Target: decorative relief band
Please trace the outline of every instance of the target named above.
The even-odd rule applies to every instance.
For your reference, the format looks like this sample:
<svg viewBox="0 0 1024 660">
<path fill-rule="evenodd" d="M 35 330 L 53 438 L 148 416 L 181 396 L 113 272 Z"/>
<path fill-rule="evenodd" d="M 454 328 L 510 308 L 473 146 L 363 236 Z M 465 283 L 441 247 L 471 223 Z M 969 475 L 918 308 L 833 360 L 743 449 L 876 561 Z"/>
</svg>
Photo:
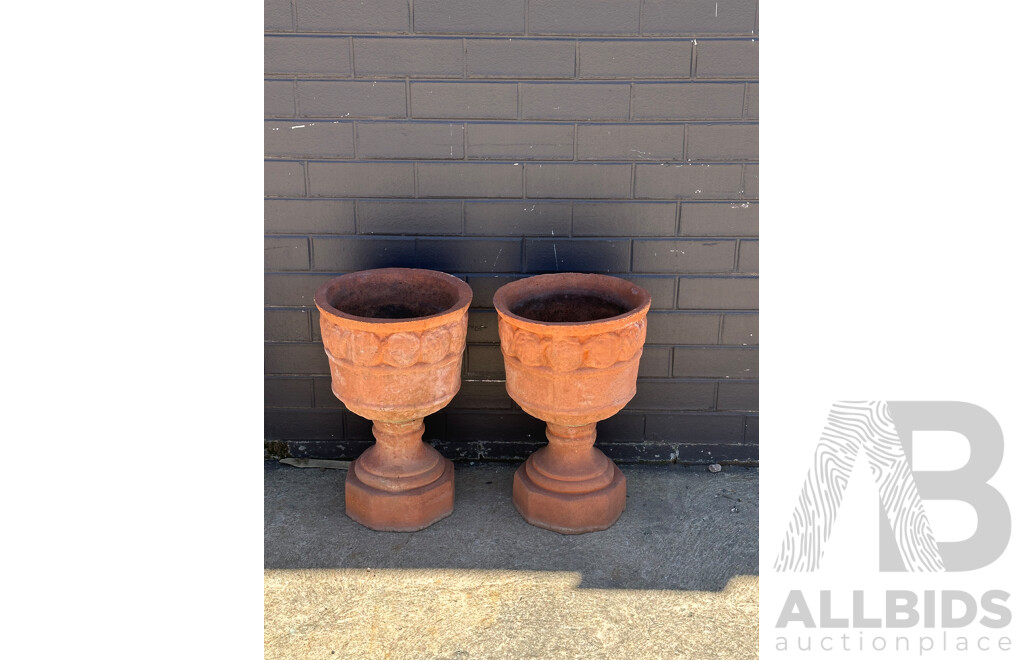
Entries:
<svg viewBox="0 0 1024 660">
<path fill-rule="evenodd" d="M 333 358 L 360 366 L 386 365 L 396 367 L 408 367 L 417 363 L 434 364 L 455 353 L 461 353 L 464 348 L 469 316 L 464 316 L 454 323 L 417 332 L 410 331 L 382 334 L 361 330 L 353 330 L 325 321 L 321 325 L 323 343 Z"/>
<path fill-rule="evenodd" d="M 613 332 L 606 332 L 586 337 L 545 337 L 521 328 L 516 328 L 499 318 L 499 336 L 503 350 L 508 357 L 515 357 L 525 365 L 535 367 L 547 366 L 558 372 L 567 372 L 581 367 L 606 368 L 618 363 L 632 359 L 642 347 L 646 336 L 646 317 Z"/>
</svg>

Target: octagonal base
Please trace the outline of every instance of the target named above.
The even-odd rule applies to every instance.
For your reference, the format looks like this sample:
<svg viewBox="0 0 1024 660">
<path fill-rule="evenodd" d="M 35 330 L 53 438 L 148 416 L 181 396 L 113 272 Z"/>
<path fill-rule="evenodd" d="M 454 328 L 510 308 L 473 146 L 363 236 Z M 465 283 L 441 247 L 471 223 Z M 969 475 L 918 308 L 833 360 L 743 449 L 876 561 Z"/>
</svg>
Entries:
<svg viewBox="0 0 1024 660">
<path fill-rule="evenodd" d="M 607 529 L 616 522 L 626 507 L 626 481 L 619 468 L 609 461 L 613 472 L 611 483 L 594 491 L 582 493 L 562 493 L 542 488 L 530 478 L 525 463 L 516 470 L 513 482 L 513 503 L 524 519 L 532 525 L 564 534 L 579 534 Z"/>
<path fill-rule="evenodd" d="M 362 482 L 351 468 L 347 473 L 345 485 L 346 514 L 355 521 L 371 529 L 382 531 L 410 532 L 423 529 L 452 514 L 454 501 L 454 470 L 452 461 L 442 458 L 444 469 L 440 477 L 432 482 L 420 487 L 402 491 L 390 491 L 374 488 Z"/>
</svg>

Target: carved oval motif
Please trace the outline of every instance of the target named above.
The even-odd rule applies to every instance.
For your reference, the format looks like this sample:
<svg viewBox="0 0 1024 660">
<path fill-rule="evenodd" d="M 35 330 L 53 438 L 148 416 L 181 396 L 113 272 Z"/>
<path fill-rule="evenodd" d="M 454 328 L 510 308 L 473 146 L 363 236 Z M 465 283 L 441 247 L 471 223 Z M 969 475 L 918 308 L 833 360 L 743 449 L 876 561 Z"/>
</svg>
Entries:
<svg viewBox="0 0 1024 660">
<path fill-rule="evenodd" d="M 434 363 L 439 361 L 448 354 L 451 340 L 449 333 L 446 328 L 440 327 L 425 332 L 421 338 L 421 349 L 420 358 L 422 362 L 429 363 Z"/>
<path fill-rule="evenodd" d="M 627 326 L 618 332 L 620 339 L 618 351 L 618 360 L 627 360 L 633 357 L 642 344 L 644 339 L 644 321 L 642 320 Z"/>
<path fill-rule="evenodd" d="M 406 367 L 416 362 L 419 354 L 420 342 L 419 336 L 413 333 L 407 332 L 395 333 L 386 339 L 386 348 L 385 359 L 388 364 L 399 367 Z"/>
<path fill-rule="evenodd" d="M 507 352 L 512 353 L 514 350 L 515 331 L 510 325 L 499 318 L 498 329 L 500 342 Z"/>
<path fill-rule="evenodd" d="M 352 358 L 355 363 L 362 366 L 370 366 L 378 364 L 381 360 L 381 341 L 374 333 L 356 330 L 352 334 Z"/>
<path fill-rule="evenodd" d="M 601 334 L 588 339 L 583 346 L 584 354 L 584 364 L 589 367 L 598 368 L 606 368 L 617 362 L 620 348 L 619 344 L 620 338 L 615 334 Z"/>
<path fill-rule="evenodd" d="M 447 326 L 449 332 L 451 337 L 450 350 L 460 352 L 464 350 L 468 326 L 468 315 L 464 315 L 461 319 L 454 324 Z"/>
<path fill-rule="evenodd" d="M 552 341 L 547 350 L 548 361 L 552 368 L 560 372 L 570 371 L 579 367 L 582 363 L 583 352 L 578 340 L 571 338 L 560 338 Z"/>
<path fill-rule="evenodd" d="M 538 336 L 526 331 L 519 331 L 515 333 L 514 347 L 515 346 L 514 354 L 527 366 L 542 366 L 544 363 L 545 342 Z"/>
<path fill-rule="evenodd" d="M 352 347 L 351 336 L 350 332 L 333 324 L 321 323 L 321 332 L 323 343 L 328 350 L 336 359 L 347 360 L 351 360 Z"/>
</svg>

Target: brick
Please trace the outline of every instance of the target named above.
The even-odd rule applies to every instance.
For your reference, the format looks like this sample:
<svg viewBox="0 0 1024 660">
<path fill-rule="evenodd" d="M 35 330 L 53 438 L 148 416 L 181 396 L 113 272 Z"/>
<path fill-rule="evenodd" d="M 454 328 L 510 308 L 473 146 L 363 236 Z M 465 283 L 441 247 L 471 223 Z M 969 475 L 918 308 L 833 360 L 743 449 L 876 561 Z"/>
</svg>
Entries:
<svg viewBox="0 0 1024 660">
<path fill-rule="evenodd" d="M 717 443 L 728 444 L 742 443 L 744 435 L 744 417 L 740 415 L 700 414 L 648 414 L 644 441 L 696 444 L 713 444 Z"/>
<path fill-rule="evenodd" d="M 522 193 L 522 165 L 502 163 L 422 163 L 416 163 L 419 193 L 422 197 L 520 197 Z"/>
<path fill-rule="evenodd" d="M 583 3 L 576 0 L 528 0 L 529 5 L 528 17 L 529 23 L 528 29 L 531 34 L 639 34 L 639 10 L 640 0 L 589 0 Z"/>
<path fill-rule="evenodd" d="M 573 160 L 574 125 L 570 124 L 526 124 L 492 123 L 480 124 L 470 123 L 467 128 L 467 157 L 478 159 L 514 159 Z"/>
<path fill-rule="evenodd" d="M 642 26 L 643 34 L 664 34 L 687 35 L 716 34 L 750 34 L 754 32 L 757 7 L 757 0 L 734 0 L 719 2 L 715 0 L 691 0 L 683 3 L 678 0 L 645 0 L 643 9 Z"/>
<path fill-rule="evenodd" d="M 522 236 L 566 236 L 570 234 L 571 208 L 570 203 L 517 202 L 466 202 L 465 211 L 465 230 L 467 235 Z"/>
<path fill-rule="evenodd" d="M 627 164 L 532 164 L 526 164 L 526 195 L 531 198 L 629 198 L 631 166 Z"/>
<path fill-rule="evenodd" d="M 572 231 L 575 236 L 671 236 L 675 234 L 676 222 L 676 204 L 671 202 L 615 202 L 589 203 L 575 202 L 573 206 L 573 224 Z"/>
<path fill-rule="evenodd" d="M 493 309 L 493 297 L 498 288 L 508 283 L 524 277 L 523 275 L 513 276 L 485 276 L 472 276 L 467 278 L 467 281 L 473 291 L 473 299 L 471 305 L 472 308 L 480 308 Z"/>
<path fill-rule="evenodd" d="M 759 272 L 759 242 L 755 240 L 744 240 L 740 242 L 738 268 L 739 272 L 755 273 Z"/>
<path fill-rule="evenodd" d="M 755 415 L 748 415 L 745 419 L 745 429 L 744 442 L 748 444 L 759 444 L 759 416 Z"/>
<path fill-rule="evenodd" d="M 309 122 L 291 120 L 287 121 L 264 121 L 265 135 L 265 152 L 267 156 L 301 157 L 350 158 L 354 157 L 354 146 L 352 126 L 349 122 Z"/>
<path fill-rule="evenodd" d="M 296 82 L 298 93 L 298 115 L 305 117 L 336 117 L 383 118 L 406 117 L 407 113 L 405 87 L 405 82 L 337 81 L 300 81 Z"/>
<path fill-rule="evenodd" d="M 345 272 L 387 267 L 412 267 L 415 257 L 415 244 L 412 238 L 374 238 L 324 237 L 312 239 L 313 262 L 312 270 L 339 272 Z"/>
<path fill-rule="evenodd" d="M 709 381 L 701 382 L 694 382 L 659 380 L 637 380 L 637 394 L 626 406 L 625 410 L 711 410 L 714 403 L 714 383 Z"/>
<path fill-rule="evenodd" d="M 463 379 L 459 392 L 449 404 L 445 410 L 470 409 L 499 409 L 510 410 L 513 402 L 507 393 L 504 381 L 477 381 Z"/>
<path fill-rule="evenodd" d="M 652 310 L 675 310 L 675 289 L 676 277 L 642 276 L 631 273 L 623 277 L 648 291 L 652 299 Z"/>
<path fill-rule="evenodd" d="M 760 315 L 756 314 L 723 314 L 722 344 L 746 346 L 757 346 L 759 342 L 758 323 Z"/>
<path fill-rule="evenodd" d="M 705 345 L 717 343 L 719 333 L 720 315 L 716 314 L 707 314 L 659 312 L 648 312 L 648 324 L 646 344 L 654 344 L 673 345 L 688 344 Z"/>
<path fill-rule="evenodd" d="M 744 185 L 745 197 L 756 200 L 759 196 L 759 165 L 755 164 L 743 164 L 744 174 Z"/>
<path fill-rule="evenodd" d="M 746 94 L 744 102 L 744 111 L 743 116 L 746 118 L 757 119 L 759 115 L 759 84 L 755 83 L 748 83 L 746 86 Z"/>
<path fill-rule="evenodd" d="M 313 342 L 322 342 L 322 334 L 321 330 L 319 309 L 315 307 L 305 309 L 310 316 L 310 326 Z"/>
<path fill-rule="evenodd" d="M 302 162 L 282 161 L 265 161 L 264 190 L 266 196 L 304 196 L 305 191 L 304 167 Z"/>
<path fill-rule="evenodd" d="M 270 440 L 280 439 L 287 440 L 342 440 L 344 436 L 344 423 L 345 411 L 288 410 L 268 410 L 264 412 L 265 439 Z M 294 448 L 289 443 L 289 449 L 293 455 L 300 444 Z"/>
<path fill-rule="evenodd" d="M 264 111 L 266 116 L 292 117 L 296 114 L 295 107 L 294 82 L 288 81 L 281 81 L 269 80 L 264 82 Z"/>
<path fill-rule="evenodd" d="M 324 274 L 284 273 L 280 274 L 267 274 L 264 278 L 264 304 L 268 306 L 305 306 L 310 307 L 314 305 L 313 296 L 317 288 L 324 282 L 331 279 L 332 275 Z"/>
<path fill-rule="evenodd" d="M 522 119 L 568 119 L 581 120 L 604 119 L 629 119 L 629 103 L 630 85 L 626 83 L 522 83 L 520 87 L 522 96 L 521 103 Z"/>
<path fill-rule="evenodd" d="M 372 442 L 374 438 L 372 434 L 372 421 L 345 410 L 344 418 L 345 428 L 347 438 L 368 440 Z M 424 420 L 429 419 L 430 416 Z"/>
<path fill-rule="evenodd" d="M 307 342 L 311 341 L 310 332 L 310 323 L 309 314 L 303 309 L 264 309 L 264 340 L 269 341 L 298 341 Z"/>
<path fill-rule="evenodd" d="M 698 464 L 702 465 L 714 463 L 727 464 L 744 464 L 757 463 L 759 454 L 757 446 L 741 444 L 678 444 L 676 463 L 687 464 Z"/>
<path fill-rule="evenodd" d="M 356 127 L 357 135 L 358 153 L 361 158 L 406 159 L 420 158 L 431 159 L 463 159 L 464 125 L 460 123 L 406 123 L 386 122 L 384 123 L 358 123 Z"/>
<path fill-rule="evenodd" d="M 265 30 L 269 31 L 276 30 L 282 31 L 287 30 L 294 30 L 294 26 L 292 18 L 291 0 L 264 0 L 264 20 Z"/>
<path fill-rule="evenodd" d="M 372 200 L 359 200 L 358 205 L 358 219 L 359 233 L 366 234 L 456 235 L 462 233 L 462 204 L 458 201 L 449 201 L 439 202 L 419 200 L 411 201 Z"/>
<path fill-rule="evenodd" d="M 681 160 L 683 156 L 684 136 L 687 127 L 680 125 L 633 125 L 611 124 L 588 124 L 579 126 L 577 135 L 578 147 L 578 159 L 583 160 Z"/>
<path fill-rule="evenodd" d="M 467 342 L 472 343 L 491 343 L 495 344 L 499 343 L 497 311 L 491 310 L 472 310 L 469 312 L 467 338 Z"/>
<path fill-rule="evenodd" d="M 416 259 L 419 267 L 433 269 L 451 273 L 512 272 L 519 272 L 521 261 L 521 239 L 508 239 L 492 238 L 490 239 L 416 239 Z"/>
<path fill-rule="evenodd" d="M 265 233 L 327 233 L 350 234 L 355 232 L 354 209 L 354 202 L 347 200 L 324 200 L 295 199 L 291 200 L 264 200 Z"/>
<path fill-rule="evenodd" d="M 682 309 L 758 309 L 758 277 L 682 277 L 679 282 L 678 307 Z"/>
<path fill-rule="evenodd" d="M 496 33 L 523 34 L 525 30 L 525 8 L 522 2 L 509 2 L 505 0 L 414 0 L 414 9 L 415 31 L 421 33 Z"/>
<path fill-rule="evenodd" d="M 309 270 L 309 256 L 308 239 L 304 237 L 268 237 L 264 239 L 265 244 L 264 253 L 264 269 L 270 271 L 305 270 Z"/>
<path fill-rule="evenodd" d="M 302 37 L 290 36 L 267 36 L 264 40 L 264 71 L 269 74 L 306 75 L 312 74 L 339 77 L 352 77 L 352 67 L 349 38 L 331 37 Z"/>
<path fill-rule="evenodd" d="M 354 163 L 332 162 L 309 162 L 310 196 L 317 197 L 411 197 L 415 195 L 413 163 Z"/>
<path fill-rule="evenodd" d="M 671 119 L 675 120 L 702 119 L 740 119 L 743 115 L 744 85 L 736 83 L 636 83 L 633 88 L 633 118 L 638 120 L 651 119 Z"/>
<path fill-rule="evenodd" d="M 717 400 L 717 410 L 735 410 L 758 411 L 758 382 L 736 382 L 720 382 Z"/>
<path fill-rule="evenodd" d="M 748 39 L 743 40 L 699 41 L 697 47 L 697 59 L 696 78 L 739 78 L 756 79 L 758 75 L 758 42 Z"/>
<path fill-rule="evenodd" d="M 466 364 L 467 374 L 488 378 L 504 378 L 504 362 L 500 347 L 488 345 L 467 345 Z"/>
<path fill-rule="evenodd" d="M 453 411 L 447 413 L 449 433 L 449 440 L 453 442 L 472 442 L 496 440 L 507 442 L 512 437 L 522 443 L 530 443 L 532 447 L 537 448 L 545 443 L 545 423 L 521 411 L 496 413 L 486 412 L 467 412 Z M 533 452 L 528 449 L 526 455 Z M 495 447 L 500 443 L 493 443 Z"/>
<path fill-rule="evenodd" d="M 758 236 L 759 224 L 758 220 L 759 206 L 756 202 L 721 202 L 715 203 L 685 202 L 680 205 L 680 234 L 684 236 Z"/>
<path fill-rule="evenodd" d="M 645 346 L 640 360 L 639 371 L 639 377 L 646 378 L 661 378 L 668 377 L 670 373 L 672 353 L 672 349 L 664 346 Z"/>
<path fill-rule="evenodd" d="M 413 117 L 430 118 L 454 118 L 511 119 L 517 117 L 517 85 L 513 83 L 439 82 L 438 83 L 414 82 L 411 86 L 411 108 Z"/>
<path fill-rule="evenodd" d="M 404 32 L 410 31 L 409 5 L 407 0 L 376 0 L 369 2 L 362 0 L 295 0 L 297 10 L 298 30 L 303 31 L 355 33 Z"/>
<path fill-rule="evenodd" d="M 505 78 L 573 78 L 575 74 L 575 41 L 564 39 L 466 39 L 466 72 L 469 77 Z"/>
<path fill-rule="evenodd" d="M 464 70 L 463 39 L 441 38 L 386 37 L 353 39 L 355 77 L 436 77 L 453 76 L 462 77 Z"/>
<path fill-rule="evenodd" d="M 643 441 L 645 421 L 645 416 L 641 414 L 616 413 L 613 417 L 597 422 L 597 442 L 604 447 L 609 443 L 638 443 Z"/>
<path fill-rule="evenodd" d="M 311 378 L 313 385 L 313 399 L 315 408 L 324 409 L 345 409 L 344 405 L 334 394 L 332 390 L 332 380 L 330 376 L 324 376 Z"/>
<path fill-rule="evenodd" d="M 671 199 L 675 198 L 690 199 L 740 199 L 745 195 L 742 165 L 734 164 L 702 164 L 689 163 L 680 165 L 637 164 L 636 169 L 636 179 L 635 192 L 637 198 Z"/>
<path fill-rule="evenodd" d="M 559 272 L 598 272 L 603 273 L 622 272 L 628 270 L 629 254 L 629 240 L 570 239 L 562 240 L 538 239 L 524 239 L 524 272 L 538 273 Z"/>
<path fill-rule="evenodd" d="M 692 42 L 688 40 L 620 40 L 610 41 L 590 40 L 580 41 L 579 62 L 579 74 L 581 78 L 689 78 L 691 74 L 691 60 Z"/>
<path fill-rule="evenodd" d="M 754 348 L 722 347 L 714 346 L 712 347 L 678 347 L 674 349 L 673 366 L 673 376 L 681 378 L 758 378 L 758 350 Z"/>
<path fill-rule="evenodd" d="M 328 374 L 329 370 L 327 358 L 322 344 L 308 343 L 286 343 L 282 344 L 265 344 L 265 365 L 264 370 L 266 374 Z"/>
<path fill-rule="evenodd" d="M 344 437 L 344 412 L 340 410 L 266 410 L 263 414 L 263 439 L 268 440 L 288 440 L 289 454 L 293 456 L 301 455 L 305 456 L 311 446 L 316 446 L 308 440 L 332 440 L 340 443 Z"/>
<path fill-rule="evenodd" d="M 639 239 L 633 242 L 633 271 L 638 272 L 663 273 L 702 273 L 733 272 L 735 242 L 730 240 L 686 239 L 671 240 Z"/>
<path fill-rule="evenodd" d="M 311 380 L 307 378 L 265 378 L 264 385 L 264 406 L 270 408 L 312 408 L 312 397 Z"/>
<path fill-rule="evenodd" d="M 715 161 L 758 160 L 758 125 L 740 124 L 738 125 L 691 125 L 687 127 L 686 144 L 686 156 L 687 160 Z"/>
</svg>

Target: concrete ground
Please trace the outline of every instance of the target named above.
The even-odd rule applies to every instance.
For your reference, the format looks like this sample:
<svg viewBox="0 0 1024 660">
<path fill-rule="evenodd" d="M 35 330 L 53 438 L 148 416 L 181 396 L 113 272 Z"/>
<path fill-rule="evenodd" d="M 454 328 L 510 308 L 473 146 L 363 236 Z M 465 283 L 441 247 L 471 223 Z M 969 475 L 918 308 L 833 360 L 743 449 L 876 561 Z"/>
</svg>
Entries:
<svg viewBox="0 0 1024 660">
<path fill-rule="evenodd" d="M 513 464 L 456 464 L 455 513 L 430 527 L 415 533 L 386 533 L 367 530 L 344 515 L 344 470 L 292 467 L 268 461 L 265 472 L 265 656 L 271 658 L 757 658 L 758 626 L 758 470 L 727 466 L 712 474 L 705 467 L 622 465 L 628 492 L 627 509 L 612 529 L 570 537 L 531 526 L 518 515 L 511 502 Z"/>
</svg>

